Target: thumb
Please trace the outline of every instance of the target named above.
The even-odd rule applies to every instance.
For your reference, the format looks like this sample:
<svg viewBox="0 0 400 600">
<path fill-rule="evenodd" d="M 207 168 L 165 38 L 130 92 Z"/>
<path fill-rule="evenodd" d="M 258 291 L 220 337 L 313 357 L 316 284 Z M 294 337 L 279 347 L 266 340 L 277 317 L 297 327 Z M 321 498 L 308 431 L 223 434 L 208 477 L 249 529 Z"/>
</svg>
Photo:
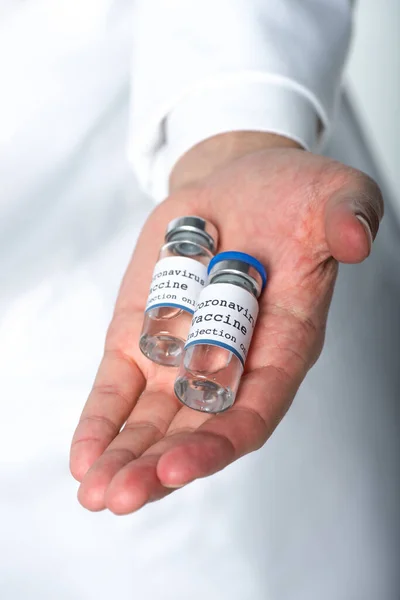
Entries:
<svg viewBox="0 0 400 600">
<path fill-rule="evenodd" d="M 383 199 L 379 188 L 373 180 L 364 176 L 357 188 L 349 188 L 343 189 L 333 195 L 327 203 L 325 211 L 325 231 L 327 243 L 332 256 L 341 263 L 359 263 L 368 257 L 371 251 L 373 241 L 377 234 L 380 222 L 383 216 Z"/>
</svg>

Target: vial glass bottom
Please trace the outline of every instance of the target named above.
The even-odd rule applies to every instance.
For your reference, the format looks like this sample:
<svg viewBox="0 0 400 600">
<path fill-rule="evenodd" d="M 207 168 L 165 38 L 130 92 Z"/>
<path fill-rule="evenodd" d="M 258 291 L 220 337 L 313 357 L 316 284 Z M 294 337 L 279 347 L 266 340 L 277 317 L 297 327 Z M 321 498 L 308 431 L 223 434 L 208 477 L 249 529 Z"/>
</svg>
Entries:
<svg viewBox="0 0 400 600">
<path fill-rule="evenodd" d="M 182 403 L 195 410 L 211 413 L 219 413 L 231 407 L 234 403 L 243 368 L 241 361 L 231 352 L 224 348 L 207 344 L 198 344 L 189 347 L 185 350 L 179 373 L 174 386 L 175 392 L 178 398 Z"/>
<path fill-rule="evenodd" d="M 160 307 L 148 310 L 145 314 L 144 322 L 139 344 L 140 349 L 145 356 L 154 362 L 166 366 L 176 367 L 180 364 L 186 337 L 192 317 L 190 313 L 175 307 Z"/>
</svg>

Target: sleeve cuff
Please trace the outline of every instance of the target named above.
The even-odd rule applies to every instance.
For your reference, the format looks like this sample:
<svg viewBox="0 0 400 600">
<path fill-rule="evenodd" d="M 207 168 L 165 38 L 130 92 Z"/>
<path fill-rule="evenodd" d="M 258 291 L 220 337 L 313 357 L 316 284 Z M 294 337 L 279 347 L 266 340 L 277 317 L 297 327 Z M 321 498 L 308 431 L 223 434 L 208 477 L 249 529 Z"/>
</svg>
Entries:
<svg viewBox="0 0 400 600">
<path fill-rule="evenodd" d="M 308 150 L 314 149 L 317 143 L 319 122 L 326 126 L 327 120 L 316 99 L 312 97 L 308 90 L 302 88 L 297 83 L 286 80 L 284 85 L 269 81 L 235 82 L 201 87 L 182 98 L 161 121 L 154 123 L 147 131 L 152 131 L 152 139 L 159 141 L 151 145 L 142 146 L 139 140 L 131 140 L 129 155 L 136 168 L 140 183 L 158 202 L 168 195 L 168 181 L 171 171 L 178 160 L 191 148 L 200 142 L 215 135 L 232 131 L 260 131 L 278 134 L 294 140 Z"/>
</svg>

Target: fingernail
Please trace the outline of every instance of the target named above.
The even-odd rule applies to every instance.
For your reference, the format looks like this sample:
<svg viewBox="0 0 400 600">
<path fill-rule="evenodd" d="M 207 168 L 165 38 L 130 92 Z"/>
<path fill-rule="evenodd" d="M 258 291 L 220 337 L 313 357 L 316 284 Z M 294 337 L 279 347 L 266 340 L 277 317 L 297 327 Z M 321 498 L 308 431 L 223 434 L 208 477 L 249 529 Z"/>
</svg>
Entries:
<svg viewBox="0 0 400 600">
<path fill-rule="evenodd" d="M 175 482 L 173 481 L 166 482 L 162 481 L 162 485 L 167 488 L 172 489 L 178 489 L 183 487 L 194 481 L 194 479 L 190 479 L 185 481 L 179 481 L 179 479 L 177 476 L 178 481 Z M 173 480 L 174 478 L 172 475 L 171 479 Z"/>
<path fill-rule="evenodd" d="M 370 226 L 368 222 L 364 217 L 360 215 L 356 215 L 357 218 L 363 226 L 366 232 L 368 239 L 369 245 L 369 249 L 373 248 L 372 247 L 373 241 L 373 237 L 372 232 Z"/>
<path fill-rule="evenodd" d="M 187 484 L 185 483 L 178 484 L 176 483 L 167 483 L 163 482 L 163 486 L 169 489 L 178 489 L 183 487 Z"/>
</svg>

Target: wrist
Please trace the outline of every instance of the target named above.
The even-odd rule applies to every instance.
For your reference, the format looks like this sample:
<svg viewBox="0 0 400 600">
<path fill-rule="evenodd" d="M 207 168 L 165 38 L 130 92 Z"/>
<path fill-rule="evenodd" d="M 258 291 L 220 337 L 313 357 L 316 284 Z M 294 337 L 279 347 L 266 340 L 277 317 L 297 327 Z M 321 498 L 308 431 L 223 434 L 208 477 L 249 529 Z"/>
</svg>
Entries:
<svg viewBox="0 0 400 600">
<path fill-rule="evenodd" d="M 180 158 L 172 170 L 169 181 L 170 193 L 188 185 L 197 183 L 235 160 L 244 156 L 264 149 L 279 148 L 288 148 L 303 149 L 299 143 L 287 137 L 265 132 L 249 131 L 239 131 L 220 134 L 207 139 L 194 146 Z"/>
</svg>

